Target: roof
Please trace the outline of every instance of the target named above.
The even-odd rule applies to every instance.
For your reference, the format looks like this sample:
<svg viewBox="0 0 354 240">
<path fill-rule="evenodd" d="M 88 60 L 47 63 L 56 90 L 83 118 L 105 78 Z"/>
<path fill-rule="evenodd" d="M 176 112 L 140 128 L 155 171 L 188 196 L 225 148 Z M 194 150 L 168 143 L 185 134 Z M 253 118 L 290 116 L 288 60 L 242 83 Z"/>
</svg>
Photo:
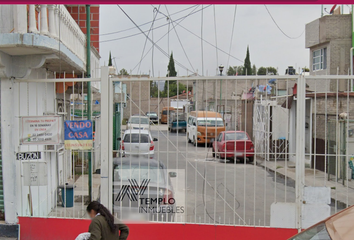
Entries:
<svg viewBox="0 0 354 240">
<path fill-rule="evenodd" d="M 144 134 L 148 134 L 150 133 L 149 130 L 137 129 L 127 129 L 126 131 L 125 129 L 124 135 L 130 133 L 137 133 Z"/>
<path fill-rule="evenodd" d="M 221 114 L 217 112 L 207 111 L 193 111 L 189 114 L 196 117 L 212 117 L 221 118 Z"/>
<path fill-rule="evenodd" d="M 155 159 L 151 159 L 147 157 L 141 156 L 128 156 L 126 157 L 122 157 L 114 158 L 113 161 L 116 165 L 130 165 L 137 166 L 135 165 L 144 166 L 148 166 L 153 167 L 164 166 L 161 162 Z"/>
</svg>

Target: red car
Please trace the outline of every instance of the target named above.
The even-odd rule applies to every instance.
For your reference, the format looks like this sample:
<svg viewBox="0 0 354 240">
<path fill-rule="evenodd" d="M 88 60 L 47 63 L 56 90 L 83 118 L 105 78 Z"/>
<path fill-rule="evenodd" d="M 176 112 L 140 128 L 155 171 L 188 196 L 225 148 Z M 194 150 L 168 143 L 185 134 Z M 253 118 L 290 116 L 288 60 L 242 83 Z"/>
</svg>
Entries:
<svg viewBox="0 0 354 240">
<path fill-rule="evenodd" d="M 213 157 L 217 156 L 217 157 L 230 159 L 234 160 L 239 159 L 245 160 L 247 157 L 249 162 L 253 162 L 254 158 L 254 146 L 249 136 L 246 132 L 242 131 L 222 131 L 218 136 L 212 144 L 213 152 Z"/>
</svg>

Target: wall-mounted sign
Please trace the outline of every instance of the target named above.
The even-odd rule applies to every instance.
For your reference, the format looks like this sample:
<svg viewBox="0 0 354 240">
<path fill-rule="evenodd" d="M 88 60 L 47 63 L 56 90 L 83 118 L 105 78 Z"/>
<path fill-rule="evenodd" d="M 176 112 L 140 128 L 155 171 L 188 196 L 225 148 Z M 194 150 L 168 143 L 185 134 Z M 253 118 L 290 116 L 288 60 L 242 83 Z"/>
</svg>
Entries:
<svg viewBox="0 0 354 240">
<path fill-rule="evenodd" d="M 41 152 L 23 152 L 21 153 L 17 153 L 16 156 L 17 160 L 36 160 L 41 159 Z"/>
<path fill-rule="evenodd" d="M 92 131 L 92 122 L 89 120 L 82 120 L 78 121 L 65 121 L 64 126 L 64 131 L 65 149 L 74 149 L 79 150 L 92 149 L 93 145 L 92 136 L 93 136 Z"/>
<path fill-rule="evenodd" d="M 60 135 L 61 131 L 60 116 L 31 116 L 29 117 L 21 117 L 20 128 L 20 144 L 25 145 L 53 145 L 60 144 Z"/>
<path fill-rule="evenodd" d="M 48 173 L 46 162 L 22 162 L 23 166 L 23 168 L 24 186 L 43 186 L 47 185 L 48 182 L 47 177 L 47 171 Z"/>
</svg>

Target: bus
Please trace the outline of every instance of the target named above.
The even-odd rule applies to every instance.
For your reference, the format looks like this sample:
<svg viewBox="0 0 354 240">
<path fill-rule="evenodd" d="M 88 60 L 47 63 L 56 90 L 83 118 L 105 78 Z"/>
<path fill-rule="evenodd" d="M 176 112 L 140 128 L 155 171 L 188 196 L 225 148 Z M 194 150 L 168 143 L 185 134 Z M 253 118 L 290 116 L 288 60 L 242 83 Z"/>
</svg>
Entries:
<svg viewBox="0 0 354 240">
<path fill-rule="evenodd" d="M 173 107 L 163 107 L 161 113 L 160 118 L 160 122 L 163 124 L 167 124 L 168 122 L 168 120 L 170 112 L 175 111 L 175 108 Z"/>
</svg>

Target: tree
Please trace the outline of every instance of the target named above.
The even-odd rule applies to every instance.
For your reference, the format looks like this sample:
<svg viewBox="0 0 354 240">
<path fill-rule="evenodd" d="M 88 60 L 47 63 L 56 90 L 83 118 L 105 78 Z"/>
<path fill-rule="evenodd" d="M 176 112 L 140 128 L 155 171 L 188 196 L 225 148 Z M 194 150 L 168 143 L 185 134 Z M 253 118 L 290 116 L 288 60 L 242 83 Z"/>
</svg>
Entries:
<svg viewBox="0 0 354 240">
<path fill-rule="evenodd" d="M 171 83 L 170 83 L 169 87 L 168 92 L 164 90 L 160 94 L 161 97 L 172 97 L 183 93 L 183 91 L 187 91 L 187 90 L 186 86 L 182 83 L 179 83 L 178 86 L 178 92 L 177 89 L 177 82 L 175 81 Z"/>
<path fill-rule="evenodd" d="M 151 81 L 150 84 L 150 91 L 151 97 L 158 97 L 158 91 L 159 93 L 157 82 L 155 82 Z"/>
<path fill-rule="evenodd" d="M 177 73 L 175 69 L 175 65 L 173 57 L 173 53 L 171 53 L 169 62 L 168 67 L 168 74 L 167 72 L 166 77 L 173 77 L 177 76 Z"/>
<path fill-rule="evenodd" d="M 277 75 L 277 69 L 273 67 L 260 67 L 257 72 L 257 75 L 265 75 L 273 73 L 273 75 Z"/>
<path fill-rule="evenodd" d="M 236 75 L 236 67 L 237 66 L 233 67 L 230 66 L 227 72 L 228 77 L 229 76 L 233 76 Z"/>
<path fill-rule="evenodd" d="M 126 69 L 123 68 L 119 71 L 118 75 L 128 76 L 129 74 Z"/>
<path fill-rule="evenodd" d="M 108 66 L 112 66 L 112 64 L 111 51 L 109 54 L 109 59 Z"/>
<path fill-rule="evenodd" d="M 168 80 L 170 81 L 165 81 L 164 89 L 162 94 L 163 96 L 167 96 L 169 91 L 170 95 L 170 97 L 177 95 L 177 82 L 173 80 Z M 177 73 L 175 69 L 175 65 L 173 57 L 173 53 L 171 53 L 169 62 L 168 67 L 168 72 L 166 75 L 166 77 L 173 77 L 177 76 Z M 175 88 L 176 91 L 172 91 L 171 93 L 171 88 Z M 174 85 L 172 84 L 176 85 L 175 87 L 174 87 L 170 85 Z M 172 92 L 172 96 L 171 94 Z"/>
<path fill-rule="evenodd" d="M 243 75 L 252 75 L 252 70 L 250 58 L 249 47 L 247 47 L 246 57 L 244 61 Z"/>
<path fill-rule="evenodd" d="M 254 64 L 253 63 L 252 70 L 252 75 L 256 75 L 257 71 L 256 65 Z"/>
<path fill-rule="evenodd" d="M 244 67 L 242 66 L 238 66 L 237 65 L 236 70 L 237 75 L 243 75 L 243 71 Z"/>
</svg>

